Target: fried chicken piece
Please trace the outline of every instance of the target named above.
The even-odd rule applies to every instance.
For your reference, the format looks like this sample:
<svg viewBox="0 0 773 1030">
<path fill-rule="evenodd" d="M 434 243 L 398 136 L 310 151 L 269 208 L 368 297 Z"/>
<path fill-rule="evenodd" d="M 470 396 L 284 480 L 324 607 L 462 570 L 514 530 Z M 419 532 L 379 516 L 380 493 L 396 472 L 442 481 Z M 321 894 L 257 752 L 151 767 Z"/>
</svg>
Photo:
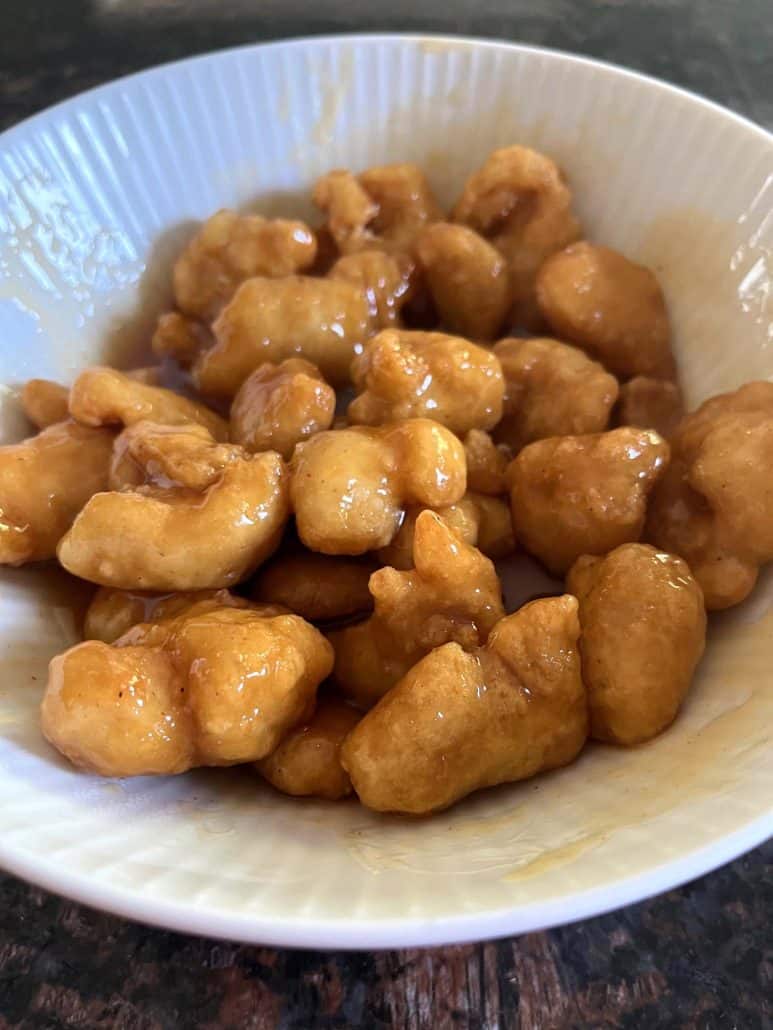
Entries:
<svg viewBox="0 0 773 1030">
<path fill-rule="evenodd" d="M 363 805 L 377 811 L 424 814 L 443 809 L 478 789 L 527 778 L 573 761 L 586 742 L 588 721 L 586 693 L 581 678 L 577 641 L 579 634 L 576 598 L 568 595 L 534 601 L 497 623 L 485 644 L 469 653 L 453 642 L 437 648 L 412 667 L 347 736 L 341 752 L 342 762 Z"/>
<path fill-rule="evenodd" d="M 583 556 L 577 560 L 568 574 L 567 589 L 578 598 L 581 628 L 580 649 L 584 682 L 588 692 L 592 738 L 632 746 L 658 735 L 671 724 L 687 694 L 705 646 L 706 618 L 702 592 L 685 561 L 644 544 L 630 543 L 617 548 L 604 557 Z"/>
<path fill-rule="evenodd" d="M 621 544 L 639 540 L 644 526 L 648 496 L 668 465 L 669 445 L 654 432 L 625 427 L 604 433 L 581 436 L 553 437 L 533 443 L 524 448 L 509 467 L 513 526 L 518 541 L 556 575 L 564 574 L 579 556 L 605 554 Z"/>
<path fill-rule="evenodd" d="M 491 628 L 504 614 L 500 584 L 492 562 L 476 549 L 468 545 L 432 511 L 422 511 L 416 520 L 413 551 L 414 567 L 410 572 L 384 567 L 370 577 L 370 590 L 375 602 L 374 614 L 366 621 L 329 634 L 336 653 L 334 680 L 343 693 L 363 708 L 372 705 L 396 683 L 416 661 L 435 647 L 453 640 L 469 650 L 485 642 Z"/>
</svg>

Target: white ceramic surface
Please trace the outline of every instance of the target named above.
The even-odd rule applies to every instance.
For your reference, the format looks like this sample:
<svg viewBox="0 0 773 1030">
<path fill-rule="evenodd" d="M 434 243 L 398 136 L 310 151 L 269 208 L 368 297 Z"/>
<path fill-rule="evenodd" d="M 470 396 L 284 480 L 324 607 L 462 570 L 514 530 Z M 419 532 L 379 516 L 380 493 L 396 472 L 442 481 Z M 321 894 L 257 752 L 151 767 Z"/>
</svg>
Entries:
<svg viewBox="0 0 773 1030">
<path fill-rule="evenodd" d="M 664 282 L 676 330 L 678 354 L 691 403 L 752 378 L 772 376 L 773 139 L 760 129 L 692 95 L 606 65 L 531 48 L 449 39 L 344 36 L 234 50 L 150 71 L 72 99 L 0 137 L 0 382 L 12 386 L 35 374 L 70 380 L 78 368 L 100 356 L 125 362 L 168 296 L 170 259 L 197 221 L 223 204 L 309 215 L 308 186 L 325 169 L 407 159 L 422 162 L 445 203 L 492 147 L 520 140 L 556 155 L 568 173 L 588 234 L 654 265 Z M 27 569 L 3 572 L 0 587 L 0 864 L 20 875 L 94 905 L 170 927 L 271 944 L 342 947 L 416 945 L 519 932 L 604 911 L 696 876 L 760 842 L 773 830 L 773 698 L 769 673 L 773 647 L 773 582 L 767 576 L 747 605 L 712 620 L 709 650 L 683 714 L 671 732 L 633 752 L 590 747 L 573 767 L 525 784 L 487 792 L 432 820 L 379 819 L 353 804 L 298 803 L 276 795 L 246 772 L 195 773 L 181 778 L 108 782 L 73 772 L 40 739 L 36 714 L 49 656 L 74 639 L 71 583 Z M 0 429 L 9 440 L 21 427 L 12 388 L 2 395 Z"/>
</svg>

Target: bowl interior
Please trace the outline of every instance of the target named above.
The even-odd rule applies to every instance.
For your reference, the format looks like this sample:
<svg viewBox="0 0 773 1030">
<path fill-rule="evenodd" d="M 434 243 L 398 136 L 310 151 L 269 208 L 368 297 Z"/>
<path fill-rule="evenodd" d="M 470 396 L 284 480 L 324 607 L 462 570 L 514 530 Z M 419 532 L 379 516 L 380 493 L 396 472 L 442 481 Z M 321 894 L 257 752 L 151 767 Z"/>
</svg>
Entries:
<svg viewBox="0 0 773 1030">
<path fill-rule="evenodd" d="M 773 232 L 773 142 L 764 132 L 695 97 L 607 66 L 526 48 L 452 40 L 376 38 L 311 41 L 245 49 L 162 68 L 79 97 L 18 127 L 0 139 L 0 383 L 0 432 L 10 440 L 23 430 L 13 387 L 34 374 L 70 381 L 78 369 L 98 359 L 123 364 L 140 357 L 155 317 L 168 301 L 170 261 L 199 220 L 223 205 L 310 216 L 309 185 L 323 171 L 405 159 L 424 164 L 442 201 L 450 204 L 467 174 L 495 147 L 517 140 L 547 150 L 565 167 L 588 235 L 653 266 L 664 284 L 676 333 L 677 352 L 689 402 L 773 373 L 773 331 L 770 308 Z M 175 779 L 106 781 L 73 772 L 41 741 L 36 714 L 49 656 L 74 640 L 78 598 L 68 577 L 35 568 L 0 573 L 0 860 L 17 871 L 64 891 L 142 918 L 238 937 L 290 944 L 380 945 L 422 943 L 521 930 L 594 912 L 698 874 L 770 833 L 773 697 L 766 682 L 773 651 L 773 579 L 767 575 L 746 605 L 711 619 L 709 648 L 683 713 L 668 734 L 633 751 L 590 746 L 573 767 L 524 784 L 488 791 L 431 820 L 374 817 L 356 805 L 290 801 L 241 771 L 199 772 Z"/>
</svg>

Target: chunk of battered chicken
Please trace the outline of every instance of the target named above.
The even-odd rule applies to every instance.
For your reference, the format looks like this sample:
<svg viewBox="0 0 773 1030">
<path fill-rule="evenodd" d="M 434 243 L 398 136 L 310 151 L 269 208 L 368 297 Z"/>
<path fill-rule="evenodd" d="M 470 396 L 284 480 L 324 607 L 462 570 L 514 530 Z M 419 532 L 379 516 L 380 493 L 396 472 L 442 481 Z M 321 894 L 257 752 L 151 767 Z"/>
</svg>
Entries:
<svg viewBox="0 0 773 1030">
<path fill-rule="evenodd" d="M 580 346 L 616 375 L 625 378 L 641 375 L 665 379 L 674 379 L 676 368 L 671 350 L 669 321 L 664 297 L 656 277 L 648 268 L 630 261 L 617 251 L 581 241 L 552 256 L 543 265 L 537 278 L 537 297 L 540 309 L 550 326 L 557 335 Z"/>
<path fill-rule="evenodd" d="M 516 321 L 529 327 L 536 326 L 535 280 L 538 270 L 547 257 L 578 238 L 580 226 L 571 209 L 571 195 L 562 172 L 548 156 L 526 147 L 513 145 L 492 152 L 480 169 L 469 178 L 452 213 L 452 220 L 468 226 L 490 241 L 505 257 L 508 267 Z"/>
<path fill-rule="evenodd" d="M 591 360 L 580 350 L 549 338 L 516 339 L 509 338 L 496 343 L 494 351 L 500 361 L 505 380 L 504 416 L 495 431 L 496 440 L 505 442 L 516 452 L 527 444 L 550 436 L 579 435 L 601 432 L 607 428 L 612 407 L 618 395 L 618 382 L 599 364 Z"/>
<path fill-rule="evenodd" d="M 714 397 L 682 419 L 671 441 L 675 460 L 651 501 L 645 538 L 661 548 L 684 557 L 702 589 L 708 610 L 727 608 L 742 601 L 754 588 L 760 566 L 773 559 L 773 492 L 768 471 L 773 461 L 773 382 L 753 382 L 736 391 Z"/>
<path fill-rule="evenodd" d="M 88 640 L 52 660 L 41 712 L 42 730 L 47 739 L 76 766 L 108 776 L 125 776 L 180 773 L 199 765 L 226 765 L 256 761 L 272 753 L 288 730 L 302 720 L 314 702 L 317 687 L 332 666 L 332 649 L 319 632 L 297 616 L 266 617 L 248 609 L 210 607 L 203 611 L 189 611 L 161 622 L 136 625 L 113 645 Z"/>
<path fill-rule="evenodd" d="M 313 622 L 323 622 L 366 613 L 373 608 L 373 600 L 368 588 L 368 581 L 376 566 L 370 559 L 334 557 L 302 549 L 280 554 L 260 569 L 249 594 L 257 601 L 279 604 Z"/>
<path fill-rule="evenodd" d="M 84 426 L 129 426 L 141 421 L 151 421 L 163 425 L 176 425 L 197 424 L 203 426 L 218 440 L 228 440 L 228 423 L 204 405 L 161 387 L 146 384 L 125 373 L 106 367 L 92 367 L 80 373 L 72 386 L 69 397 L 70 414 Z"/>
<path fill-rule="evenodd" d="M 463 439 L 467 468 L 467 480 L 469 490 L 486 495 L 499 495 L 507 492 L 506 469 L 513 455 L 507 444 L 495 444 L 490 435 L 484 431 L 473 429 Z"/>
<path fill-rule="evenodd" d="M 262 364 L 297 357 L 305 358 L 316 365 L 326 380 L 335 386 L 347 384 L 352 359 L 374 331 L 367 297 L 363 291 L 350 283 L 338 279 L 289 276 L 281 279 L 253 278 L 243 283 L 214 324 L 215 344 L 201 353 L 193 368 L 194 380 L 202 393 L 217 397 L 232 398 L 249 374 Z"/>
<path fill-rule="evenodd" d="M 235 445 L 216 444 L 200 427 L 183 429 L 140 422 L 126 430 L 116 445 L 126 489 L 93 495 L 60 543 L 57 553 L 62 566 L 85 580 L 122 589 L 169 591 L 211 589 L 233 585 L 251 574 L 277 547 L 289 513 L 287 469 L 275 451 L 252 455 Z M 114 467 L 112 474 L 115 486 L 121 483 Z"/>
<path fill-rule="evenodd" d="M 671 437 L 685 412 L 681 391 L 677 383 L 668 380 L 656 379 L 645 376 L 637 376 L 620 386 L 619 400 L 615 410 L 615 417 L 617 424 L 653 429 L 666 439 Z"/>
<path fill-rule="evenodd" d="M 373 810 L 420 814 L 441 810 L 478 789 L 527 778 L 573 761 L 587 740 L 587 700 L 581 677 L 577 641 L 579 630 L 576 598 L 566 596 L 533 601 L 495 625 L 485 645 L 468 654 L 456 643 L 448 643 L 427 655 L 366 715 L 345 740 L 340 758 L 362 803 Z"/>
<path fill-rule="evenodd" d="M 468 491 L 462 499 L 454 505 L 433 509 L 415 507 L 407 510 L 399 531 L 391 544 L 378 550 L 379 561 L 400 570 L 410 569 L 413 565 L 413 544 L 416 521 L 422 510 L 432 510 L 466 543 L 476 547 L 489 558 L 498 559 L 512 553 L 516 546 L 513 531 L 509 504 L 502 498 L 480 494 Z"/>
<path fill-rule="evenodd" d="M 312 265 L 316 256 L 317 244 L 313 232 L 301 220 L 267 219 L 257 215 L 240 216 L 236 212 L 225 209 L 208 218 L 174 265 L 173 282 L 176 305 L 183 314 L 208 322 L 214 319 L 242 282 L 255 276 L 278 277 L 292 275 Z"/>
<path fill-rule="evenodd" d="M 269 363 L 259 366 L 244 382 L 235 396 L 230 410 L 231 428 L 231 439 L 253 452 L 274 450 L 289 460 L 297 443 L 331 427 L 335 413 L 336 399 L 335 391 L 327 384 L 316 366 L 301 358 L 289 358 L 277 365 Z"/>
<path fill-rule="evenodd" d="M 311 796 L 335 801 L 352 794 L 351 782 L 340 761 L 340 749 L 345 738 L 361 718 L 361 713 L 333 696 L 319 699 L 313 718 L 289 732 L 275 751 L 257 763 L 256 767 L 266 780 L 282 793 L 294 796 Z"/>
<path fill-rule="evenodd" d="M 366 296 L 373 325 L 378 329 L 400 326 L 400 313 L 404 305 L 412 296 L 416 287 L 416 265 L 407 254 L 391 255 L 381 250 L 365 250 L 341 257 L 328 272 L 330 278 L 348 282 L 363 292 Z"/>
<path fill-rule="evenodd" d="M 175 311 L 165 313 L 160 316 L 151 340 L 151 346 L 154 354 L 161 358 L 168 357 L 177 361 L 179 365 L 186 369 L 191 367 L 203 349 L 211 345 L 213 336 L 206 325 Z"/>
<path fill-rule="evenodd" d="M 423 172 L 416 164 L 402 163 L 371 168 L 357 176 L 346 170 L 334 170 L 322 177 L 314 186 L 313 201 L 326 215 L 326 227 L 343 255 L 367 249 L 382 249 L 392 251 L 409 250 L 424 226 L 441 218 L 442 214 Z"/>
<path fill-rule="evenodd" d="M 25 383 L 20 395 L 21 406 L 25 415 L 36 428 L 43 429 L 60 422 L 66 421 L 69 417 L 68 399 L 69 395 L 69 389 L 61 384 L 45 379 L 30 379 Z"/>
<path fill-rule="evenodd" d="M 496 248 L 473 230 L 465 226 L 439 222 L 427 227 L 418 238 L 416 246 L 418 257 L 426 278 L 433 301 L 444 327 L 450 332 L 476 340 L 490 340 L 495 338 L 502 327 L 512 307 L 512 294 L 507 262 Z"/>
<path fill-rule="evenodd" d="M 624 427 L 605 433 L 582 436 L 553 437 L 530 444 L 521 451 L 509 468 L 513 525 L 518 540 L 553 573 L 561 576 L 583 554 L 602 555 L 622 544 L 640 539 L 645 520 L 647 498 L 669 462 L 669 445 L 655 432 Z"/>
<path fill-rule="evenodd" d="M 51 425 L 38 434 L 19 443 L 0 447 L 0 564 L 18 565 L 53 558 L 59 542 L 80 510 L 93 494 L 106 488 L 114 434 L 106 429 L 90 429 L 69 420 Z"/>
<path fill-rule="evenodd" d="M 389 567 L 378 570 L 370 577 L 370 588 L 375 604 L 374 614 L 364 622 L 329 634 L 336 653 L 334 679 L 342 692 L 363 708 L 372 705 L 396 683 L 418 659 L 440 644 L 453 641 L 470 650 L 485 641 L 491 628 L 504 614 L 500 584 L 492 562 L 473 547 L 469 546 L 432 511 L 422 511 L 416 520 L 413 551 L 414 567 L 411 571 L 399 571 Z"/>
<path fill-rule="evenodd" d="M 299 537 L 307 548 L 327 554 L 359 554 L 388 545 L 399 530 L 406 508 L 415 505 L 434 508 L 454 504 L 460 500 L 466 489 L 466 470 L 463 446 L 455 436 L 436 422 L 426 419 L 410 419 L 375 428 L 353 427 L 320 433 L 296 447 L 291 464 L 292 475 L 290 494 Z"/>
<path fill-rule="evenodd" d="M 474 428 L 491 429 L 501 419 L 504 390 L 504 382 L 499 361 L 491 351 L 462 339 L 440 333 L 384 330 L 367 343 L 363 352 L 352 363 L 352 376 L 357 394 L 346 411 L 352 423 L 378 425 L 393 420 L 416 417 L 430 417 L 461 436 Z"/>
<path fill-rule="evenodd" d="M 577 560 L 568 574 L 567 589 L 578 598 L 581 629 L 580 647 L 583 679 L 588 692 L 591 736 L 598 740 L 632 746 L 654 737 L 672 723 L 687 693 L 705 646 L 706 617 L 701 590 L 684 560 L 643 544 L 633 543 L 620 546 L 604 557 L 584 556 Z"/>
</svg>

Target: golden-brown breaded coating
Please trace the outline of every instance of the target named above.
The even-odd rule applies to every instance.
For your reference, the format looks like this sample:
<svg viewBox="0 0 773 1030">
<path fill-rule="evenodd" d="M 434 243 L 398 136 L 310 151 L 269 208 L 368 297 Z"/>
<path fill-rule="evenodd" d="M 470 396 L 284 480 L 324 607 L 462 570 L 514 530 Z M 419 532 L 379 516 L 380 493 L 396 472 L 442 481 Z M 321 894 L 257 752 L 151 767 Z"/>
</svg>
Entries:
<svg viewBox="0 0 773 1030">
<path fill-rule="evenodd" d="M 60 422 L 66 421 L 69 417 L 68 401 L 69 397 L 69 389 L 61 384 L 45 379 L 31 379 L 26 382 L 21 391 L 20 396 L 21 407 L 25 415 L 36 428 L 43 429 Z"/>
<path fill-rule="evenodd" d="M 615 250 L 581 241 L 550 257 L 540 269 L 537 279 L 537 297 L 540 310 L 555 333 L 560 337 L 580 346 L 616 375 L 625 378 L 641 375 L 665 379 L 674 379 L 676 370 L 670 342 L 670 326 L 664 297 L 658 281 L 650 269 L 631 261 Z"/>
<path fill-rule="evenodd" d="M 248 609 L 209 607 L 202 611 L 188 611 L 165 621 L 134 626 L 112 646 L 99 641 L 86 641 L 52 660 L 41 712 L 42 730 L 47 739 L 75 765 L 108 776 L 181 773 L 196 765 L 228 765 L 259 760 L 275 749 L 289 729 L 303 719 L 314 702 L 317 687 L 332 666 L 332 649 L 319 632 L 295 615 L 268 617 Z"/>
<path fill-rule="evenodd" d="M 207 326 L 200 322 L 175 311 L 162 314 L 159 318 L 151 340 L 152 352 L 161 358 L 166 357 L 174 359 L 184 368 L 191 368 L 201 351 L 212 343 L 212 336 Z"/>
<path fill-rule="evenodd" d="M 389 248 L 401 250 L 411 248 L 419 232 L 427 225 L 441 219 L 443 215 L 423 170 L 416 164 L 406 162 L 371 167 L 359 175 L 359 181 L 379 208 L 371 226 L 375 233 Z"/>
<path fill-rule="evenodd" d="M 323 230 L 329 234 L 338 250 L 345 255 L 372 248 L 378 244 L 370 226 L 378 212 L 378 205 L 369 195 L 353 173 L 342 169 L 334 169 L 323 176 L 315 183 L 312 194 L 313 203 L 327 216 Z"/>
<path fill-rule="evenodd" d="M 231 439 L 252 452 L 275 450 L 288 461 L 297 443 L 331 427 L 335 412 L 336 400 L 335 391 L 327 384 L 316 366 L 300 358 L 289 358 L 277 365 L 269 363 L 259 366 L 244 382 L 235 396 L 230 411 Z"/>
<path fill-rule="evenodd" d="M 526 147 L 513 145 L 493 151 L 480 169 L 469 178 L 452 213 L 453 221 L 467 225 L 491 242 L 504 256 L 508 265 L 516 321 L 527 326 L 533 325 L 536 306 L 534 286 L 537 272 L 546 258 L 580 237 L 580 226 L 571 209 L 571 195 L 562 172 L 548 156 Z"/>
<path fill-rule="evenodd" d="M 517 540 L 554 574 L 561 575 L 583 554 L 602 555 L 622 544 L 639 540 L 644 524 L 648 496 L 667 466 L 670 453 L 668 444 L 654 431 L 624 427 L 604 433 L 581 436 L 554 437 L 534 442 L 523 449 L 507 470 L 510 483 L 513 525 Z"/>
<path fill-rule="evenodd" d="M 672 381 L 642 376 L 637 376 L 620 386 L 619 398 L 615 411 L 615 417 L 617 424 L 653 429 L 666 439 L 670 438 L 684 414 L 684 406 L 682 394 L 678 384 Z"/>
<path fill-rule="evenodd" d="M 432 511 L 465 543 L 475 547 L 477 542 L 480 520 L 478 508 L 468 493 L 454 504 L 432 509 L 421 506 L 414 506 L 407 508 L 399 530 L 391 543 L 376 552 L 381 566 L 389 566 L 402 571 L 413 569 L 414 540 L 416 521 L 423 511 Z"/>
<path fill-rule="evenodd" d="M 567 595 L 533 601 L 495 625 L 485 646 L 467 654 L 456 642 L 437 648 L 415 665 L 345 739 L 340 758 L 362 803 L 373 810 L 420 814 L 441 810 L 478 789 L 527 778 L 573 761 L 587 739 L 587 697 L 581 678 L 577 640 L 579 633 L 576 598 Z"/>
<path fill-rule="evenodd" d="M 367 299 L 363 291 L 350 283 L 336 279 L 290 276 L 281 279 L 253 278 L 242 284 L 214 324 L 215 344 L 201 353 L 193 369 L 194 379 L 200 392 L 216 397 L 232 398 L 252 371 L 266 362 L 279 362 L 290 357 L 302 357 L 315 364 L 326 380 L 335 386 L 347 384 L 352 359 L 374 330 Z"/>
<path fill-rule="evenodd" d="M 418 417 L 431 418 L 461 436 L 474 428 L 491 429 L 501 418 L 505 383 L 499 361 L 489 349 L 475 345 L 466 340 L 441 333 L 400 330 L 383 330 L 365 345 L 364 351 L 352 362 L 352 376 L 357 394 L 346 412 L 352 423 L 378 425 L 394 420 Z"/>
<path fill-rule="evenodd" d="M 368 613 L 373 607 L 373 600 L 368 588 L 368 581 L 376 566 L 374 562 L 366 558 L 362 559 L 330 556 L 303 549 L 277 555 L 259 571 L 250 591 L 251 597 L 256 601 L 279 604 L 312 622 L 322 622 Z"/>
<path fill-rule="evenodd" d="M 466 474 L 464 450 L 460 440 L 438 423 L 427 419 L 410 419 L 375 428 L 353 427 L 320 433 L 296 447 L 291 464 L 290 496 L 299 537 L 306 547 L 323 553 L 355 555 L 387 546 L 398 532 L 405 510 L 412 505 L 434 508 L 455 504 L 465 494 Z"/>
<path fill-rule="evenodd" d="M 20 565 L 26 562 L 50 559 L 55 555 L 58 543 L 80 510 L 93 494 L 106 488 L 114 434 L 106 429 L 91 429 L 69 421 L 54 424 L 20 443 L 0 447 L 0 564 Z"/>
<path fill-rule="evenodd" d="M 404 571 L 413 567 L 413 544 L 416 521 L 422 510 L 432 510 L 466 543 L 476 547 L 487 557 L 499 559 L 513 552 L 515 544 L 509 504 L 502 498 L 468 491 L 460 501 L 455 504 L 435 509 L 416 507 L 407 509 L 400 529 L 392 542 L 377 552 L 380 563 Z"/>
<path fill-rule="evenodd" d="M 513 456 L 508 444 L 495 444 L 490 435 L 484 431 L 473 429 L 468 432 L 463 440 L 467 465 L 467 477 L 468 489 L 477 493 L 495 496 L 507 492 L 506 469 Z"/>
<path fill-rule="evenodd" d="M 588 693 L 591 738 L 631 746 L 653 738 L 672 723 L 689 689 L 695 669 L 705 649 L 706 619 L 702 592 L 684 560 L 640 543 L 623 544 L 604 557 L 580 556 L 568 574 L 567 589 L 578 598 L 581 628 L 580 647 L 583 679 Z"/>
<path fill-rule="evenodd" d="M 106 643 L 113 643 L 134 625 L 167 619 L 204 602 L 220 607 L 256 607 L 252 602 L 225 589 L 179 592 L 162 594 L 139 591 L 129 591 L 100 586 L 95 593 L 85 615 L 83 633 L 84 639 L 100 640 Z M 281 614 L 280 606 L 267 614 Z M 261 611 L 266 614 L 267 606 L 262 606 Z"/>
<path fill-rule="evenodd" d="M 202 426 L 193 424 L 185 426 L 160 426 L 154 423 L 138 423 L 125 430 L 115 440 L 109 473 L 108 488 L 115 491 L 152 484 L 159 486 L 182 486 L 192 490 L 203 491 L 218 477 L 223 466 L 241 453 L 239 449 L 222 444 L 214 448 L 212 435 Z"/>
<path fill-rule="evenodd" d="M 81 424 L 89 426 L 130 426 L 141 421 L 151 421 L 163 425 L 176 425 L 197 424 L 203 426 L 217 440 L 228 440 L 228 423 L 205 405 L 182 396 L 168 389 L 143 383 L 129 375 L 107 367 L 92 367 L 79 374 L 70 390 L 69 407 L 72 417 Z"/>
<path fill-rule="evenodd" d="M 496 343 L 494 351 L 500 361 L 505 379 L 504 416 L 495 431 L 495 438 L 508 444 L 516 452 L 527 444 L 550 436 L 581 435 L 603 431 L 607 428 L 612 407 L 618 395 L 618 381 L 598 363 L 590 359 L 579 349 L 549 338 L 508 339 Z"/>
<path fill-rule="evenodd" d="M 486 555 L 494 559 L 501 559 L 512 553 L 516 547 L 516 542 L 509 503 L 503 498 L 479 494 L 469 491 L 466 496 L 475 504 L 478 512 L 478 529 L 476 546 Z"/>
<path fill-rule="evenodd" d="M 143 475 L 144 483 L 130 477 L 122 490 L 93 495 L 58 546 L 60 564 L 83 579 L 120 589 L 166 591 L 214 589 L 233 585 L 248 576 L 276 549 L 289 514 L 287 468 L 275 451 L 252 455 L 236 445 L 217 444 L 201 430 L 139 423 L 124 431 L 116 444 L 123 469 L 133 469 Z"/>
<path fill-rule="evenodd" d="M 173 272 L 174 297 L 177 306 L 183 314 L 208 322 L 212 321 L 231 298 L 240 284 L 251 277 L 280 277 L 295 274 L 311 266 L 315 259 L 317 246 L 314 234 L 305 223 L 296 220 L 266 219 L 257 215 L 240 216 L 234 211 L 223 209 L 209 218 L 190 242 L 175 264 Z"/>
<path fill-rule="evenodd" d="M 679 423 L 672 440 L 674 459 L 671 467 L 652 497 L 646 528 L 646 540 L 685 558 L 703 591 L 707 610 L 723 609 L 741 602 L 754 588 L 760 566 L 773 559 L 773 497 L 768 472 L 773 460 L 773 382 L 755 382 L 709 400 Z"/>
<path fill-rule="evenodd" d="M 337 260 L 328 273 L 330 278 L 348 282 L 364 293 L 367 300 L 373 325 L 379 329 L 399 326 L 401 322 L 400 315 L 403 306 L 410 298 L 415 289 L 416 265 L 406 253 L 392 255 L 380 250 L 364 250 L 344 256 Z"/>
<path fill-rule="evenodd" d="M 418 238 L 415 248 L 435 306 L 445 330 L 475 340 L 493 340 L 502 328 L 512 306 L 512 296 L 509 273 L 505 259 L 493 245 L 467 226 L 438 222 L 427 227 Z"/>
<path fill-rule="evenodd" d="M 316 182 L 313 192 L 313 201 L 326 215 L 326 227 L 344 256 L 361 250 L 382 249 L 393 251 L 410 250 L 418 234 L 424 226 L 441 218 L 442 214 L 423 171 L 416 164 L 402 163 L 371 168 L 357 176 L 346 170 L 333 170 Z"/>
<path fill-rule="evenodd" d="M 453 640 L 469 650 L 483 643 L 492 627 L 504 614 L 500 584 L 493 563 L 475 548 L 468 545 L 433 511 L 422 511 L 416 520 L 413 551 L 414 569 L 402 572 L 388 566 L 379 570 L 370 577 L 370 590 L 374 598 L 375 613 L 365 622 L 328 634 L 336 652 L 334 680 L 343 693 L 363 708 L 372 705 L 398 681 L 416 661 L 435 647 Z"/>
<path fill-rule="evenodd" d="M 282 793 L 293 796 L 311 796 L 331 800 L 338 800 L 352 794 L 351 782 L 340 761 L 340 749 L 345 738 L 361 718 L 361 713 L 335 697 L 324 697 L 319 700 L 313 716 L 309 721 L 291 730 L 275 751 L 257 763 L 256 767 L 266 780 Z"/>
</svg>

